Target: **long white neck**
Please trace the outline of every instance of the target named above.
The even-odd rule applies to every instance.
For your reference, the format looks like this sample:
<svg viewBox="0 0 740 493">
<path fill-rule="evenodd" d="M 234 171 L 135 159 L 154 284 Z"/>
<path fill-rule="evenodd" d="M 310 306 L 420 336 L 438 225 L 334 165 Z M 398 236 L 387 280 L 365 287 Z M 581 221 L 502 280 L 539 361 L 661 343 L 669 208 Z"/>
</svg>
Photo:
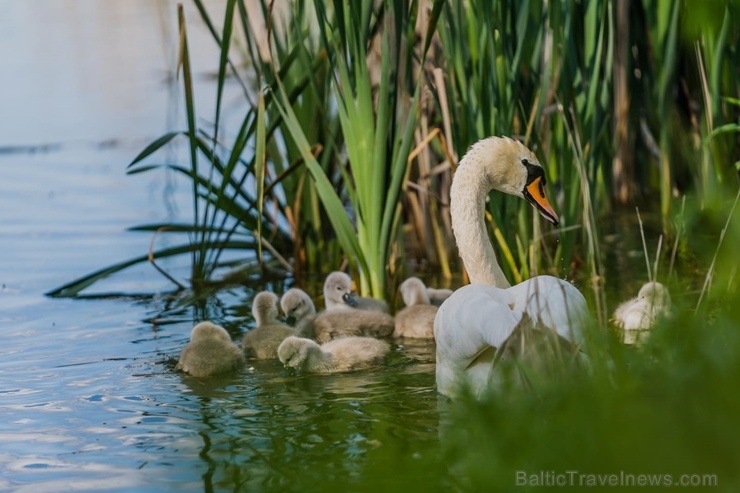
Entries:
<svg viewBox="0 0 740 493">
<path fill-rule="evenodd" d="M 475 146 L 462 158 L 454 176 L 450 193 L 450 209 L 452 226 L 459 252 L 471 282 L 475 284 L 486 284 L 501 288 L 511 287 L 499 265 L 485 225 L 485 201 L 488 194 L 494 187 L 495 183 L 486 175 L 482 160 Z"/>
</svg>

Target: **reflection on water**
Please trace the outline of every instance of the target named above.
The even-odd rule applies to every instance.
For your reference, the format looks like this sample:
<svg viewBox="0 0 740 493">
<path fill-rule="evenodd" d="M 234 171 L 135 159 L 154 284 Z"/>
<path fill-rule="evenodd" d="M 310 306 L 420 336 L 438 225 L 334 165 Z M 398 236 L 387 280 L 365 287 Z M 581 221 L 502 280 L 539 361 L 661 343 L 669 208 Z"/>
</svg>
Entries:
<svg viewBox="0 0 740 493">
<path fill-rule="evenodd" d="M 35 316 L 4 326 L 4 343 L 0 352 L 0 393 L 4 419 L 0 423 L 0 488 L 21 491 L 52 491 L 71 484 L 78 490 L 197 491 L 219 489 L 246 491 L 313 491 L 354 486 L 359 492 L 375 486 L 393 490 L 425 485 L 434 492 L 446 484 L 446 470 L 440 466 L 437 396 L 434 386 L 434 345 L 428 341 L 396 340 L 387 366 L 367 371 L 328 375 L 299 375 L 283 368 L 277 361 L 253 361 L 237 374 L 200 380 L 174 372 L 174 362 L 188 338 L 191 323 L 165 324 L 156 329 L 147 323 L 127 321 L 145 319 L 162 308 L 156 303 L 104 300 L 89 301 L 51 300 L 36 306 Z M 223 293 L 222 305 L 244 304 L 253 295 L 247 288 Z M 227 322 L 234 339 L 241 338 L 247 318 Z"/>
<path fill-rule="evenodd" d="M 426 371 L 420 372 L 414 367 L 424 364 L 408 359 L 400 348 L 396 346 L 388 367 L 367 371 L 329 375 L 294 375 L 273 362 L 253 362 L 241 378 L 205 382 L 185 376 L 187 407 L 203 422 L 199 432 L 203 440 L 201 454 L 208 464 L 207 474 L 214 485 L 239 484 L 248 491 L 263 489 L 272 490 L 326 488 L 333 484 L 381 484 L 391 478 L 367 476 L 387 456 L 402 455 L 401 461 L 419 460 L 423 453 L 429 461 L 437 458 L 437 397 L 433 387 L 433 367 L 426 365 Z M 412 481 L 413 476 L 405 476 L 403 470 L 384 472 L 395 476 L 395 480 Z M 415 479 L 437 486 L 442 475 L 435 473 L 431 482 L 423 477 Z M 425 343 L 426 356 L 433 358 L 433 345 Z"/>
</svg>

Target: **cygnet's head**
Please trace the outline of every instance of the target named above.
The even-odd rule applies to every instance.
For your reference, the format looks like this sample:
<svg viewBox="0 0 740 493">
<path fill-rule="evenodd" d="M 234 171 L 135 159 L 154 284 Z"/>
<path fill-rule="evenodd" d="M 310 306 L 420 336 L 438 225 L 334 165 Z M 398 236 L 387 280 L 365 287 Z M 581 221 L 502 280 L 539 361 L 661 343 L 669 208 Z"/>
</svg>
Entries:
<svg viewBox="0 0 740 493">
<path fill-rule="evenodd" d="M 307 293 L 300 289 L 296 288 L 292 288 L 285 293 L 284 293 L 280 300 L 280 306 L 287 317 L 297 320 L 301 320 L 305 317 L 316 313 L 314 302 Z"/>
<path fill-rule="evenodd" d="M 654 282 L 649 282 L 642 286 L 638 294 L 638 298 L 644 300 L 657 307 L 670 307 L 671 303 L 671 298 L 667 288 L 659 282 L 652 281 Z"/>
<path fill-rule="evenodd" d="M 276 322 L 279 314 L 278 307 L 278 296 L 271 292 L 264 291 L 257 294 L 253 300 L 252 309 L 252 314 L 255 320 L 257 326 L 260 326 Z"/>
<path fill-rule="evenodd" d="M 301 367 L 307 359 L 309 355 L 309 351 L 313 350 L 320 349 L 319 345 L 315 341 L 294 336 L 288 336 L 280 345 L 277 352 L 279 360 L 287 367 L 297 369 Z"/>
<path fill-rule="evenodd" d="M 191 330 L 190 340 L 194 341 L 210 339 L 211 340 L 219 340 L 231 342 L 231 338 L 228 332 L 223 327 L 216 325 L 211 322 L 206 321 L 198 324 Z"/>
<path fill-rule="evenodd" d="M 421 280 L 415 277 L 410 277 L 403 282 L 400 286 L 400 290 L 402 298 L 406 306 L 411 306 L 421 304 L 430 304 L 430 298 L 425 285 Z"/>
<path fill-rule="evenodd" d="M 489 137 L 472 145 L 460 163 L 460 167 L 471 165 L 476 168 L 476 172 L 481 174 L 491 188 L 512 195 L 523 198 L 533 205 L 544 218 L 557 226 L 559 220 L 545 194 L 546 177 L 543 168 L 532 151 L 518 141 L 507 137 Z"/>
<path fill-rule="evenodd" d="M 345 295 L 349 295 L 351 292 L 351 286 L 352 282 L 350 276 L 344 272 L 335 271 L 330 274 L 327 277 L 324 284 L 323 292 L 325 300 L 330 302 L 329 303 L 341 304 L 345 303 L 344 299 Z"/>
</svg>

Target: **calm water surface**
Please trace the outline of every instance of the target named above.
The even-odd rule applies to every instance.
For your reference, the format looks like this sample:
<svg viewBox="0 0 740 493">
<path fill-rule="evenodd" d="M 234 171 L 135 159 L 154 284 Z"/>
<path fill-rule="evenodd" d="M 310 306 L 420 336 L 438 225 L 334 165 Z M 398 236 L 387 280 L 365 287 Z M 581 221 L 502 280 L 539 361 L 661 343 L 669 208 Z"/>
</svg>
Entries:
<svg viewBox="0 0 740 493">
<path fill-rule="evenodd" d="M 250 327 L 249 309 L 254 291 L 266 286 L 235 288 L 221 293 L 198 308 L 181 308 L 161 295 L 172 287 L 148 265 L 132 268 L 90 288 L 85 294 L 126 293 L 130 295 L 73 300 L 47 298 L 42 294 L 90 271 L 148 252 L 151 235 L 125 230 L 136 224 L 189 219 L 189 187 L 174 176 L 159 173 L 125 176 L 125 166 L 147 143 L 169 130 L 182 128 L 181 96 L 172 75 L 176 54 L 176 2 L 168 0 L 35 0 L 31 2 L 0 1 L 0 241 L 4 250 L 0 279 L 0 491 L 355 491 L 420 488 L 439 490 L 448 487 L 448 472 L 440 462 L 438 397 L 434 389 L 434 347 L 426 343 L 395 345 L 387 368 L 332 376 L 296 376 L 274 362 L 256 363 L 225 379 L 192 379 L 172 370 L 194 322 L 207 316 L 227 326 L 236 340 Z M 217 62 L 216 50 L 191 5 L 186 5 L 196 69 L 200 72 L 196 87 L 202 119 L 210 117 L 214 89 L 208 75 Z M 186 277 L 187 258 L 162 263 L 174 275 Z M 206 2 L 219 18 L 225 1 Z M 226 119 L 240 117 L 239 105 L 230 105 Z M 228 87 L 227 101 L 237 101 L 238 90 Z M 178 158 L 176 148 L 166 158 Z"/>
</svg>

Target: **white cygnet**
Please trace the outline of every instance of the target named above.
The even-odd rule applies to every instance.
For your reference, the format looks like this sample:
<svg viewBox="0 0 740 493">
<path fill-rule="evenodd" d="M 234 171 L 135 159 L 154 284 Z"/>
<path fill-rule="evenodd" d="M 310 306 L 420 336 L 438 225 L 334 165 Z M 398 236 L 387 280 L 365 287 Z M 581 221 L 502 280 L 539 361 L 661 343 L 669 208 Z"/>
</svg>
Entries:
<svg viewBox="0 0 740 493">
<path fill-rule="evenodd" d="M 641 342 L 646 335 L 648 330 L 652 328 L 659 318 L 671 316 L 671 297 L 666 287 L 659 282 L 647 282 L 640 290 L 637 297 L 624 302 L 618 306 L 614 313 L 613 319 L 615 324 L 623 330 L 623 340 L 625 344 L 633 344 Z"/>
</svg>

